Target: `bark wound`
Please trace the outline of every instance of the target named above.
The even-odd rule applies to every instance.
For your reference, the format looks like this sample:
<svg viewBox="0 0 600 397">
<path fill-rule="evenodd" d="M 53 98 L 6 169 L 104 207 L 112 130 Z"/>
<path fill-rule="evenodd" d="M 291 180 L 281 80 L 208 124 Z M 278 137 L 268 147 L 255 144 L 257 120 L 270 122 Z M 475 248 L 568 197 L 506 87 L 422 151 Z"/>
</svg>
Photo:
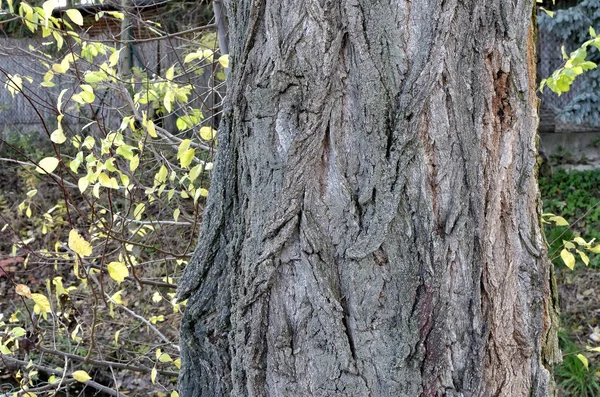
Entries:
<svg viewBox="0 0 600 397">
<path fill-rule="evenodd" d="M 512 118 L 513 116 L 511 106 L 509 100 L 509 74 L 500 70 L 496 72 L 494 83 L 494 95 L 492 103 L 493 108 L 498 121 L 497 125 L 500 126 L 500 132 L 504 131 L 511 126 Z"/>
</svg>

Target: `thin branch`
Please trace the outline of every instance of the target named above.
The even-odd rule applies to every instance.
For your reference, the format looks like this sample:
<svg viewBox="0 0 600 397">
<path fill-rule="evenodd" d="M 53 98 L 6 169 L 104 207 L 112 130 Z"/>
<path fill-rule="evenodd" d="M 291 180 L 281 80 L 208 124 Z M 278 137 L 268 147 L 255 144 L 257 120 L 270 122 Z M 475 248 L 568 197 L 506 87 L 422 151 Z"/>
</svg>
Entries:
<svg viewBox="0 0 600 397">
<path fill-rule="evenodd" d="M 62 376 L 62 372 L 48 367 L 15 358 L 2 354 L 0 354 L 0 360 L 6 364 L 7 362 L 12 364 L 23 365 L 27 366 L 28 365 L 46 373 L 53 374 L 53 375 Z M 86 386 L 89 386 L 98 390 L 116 397 L 127 397 L 123 394 L 119 393 L 108 387 L 91 380 L 83 382 Z"/>
</svg>

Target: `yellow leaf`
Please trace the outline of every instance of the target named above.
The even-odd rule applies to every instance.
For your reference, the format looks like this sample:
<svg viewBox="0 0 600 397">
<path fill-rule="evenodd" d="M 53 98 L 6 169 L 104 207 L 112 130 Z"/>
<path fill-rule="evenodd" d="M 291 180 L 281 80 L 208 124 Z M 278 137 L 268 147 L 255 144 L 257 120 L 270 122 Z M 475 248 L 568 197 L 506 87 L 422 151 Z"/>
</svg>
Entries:
<svg viewBox="0 0 600 397">
<path fill-rule="evenodd" d="M 207 197 L 209 192 L 208 191 L 207 189 L 203 188 L 201 188 L 200 191 L 200 195 L 204 197 Z"/>
<path fill-rule="evenodd" d="M 134 209 L 133 214 L 134 218 L 139 221 L 141 218 L 145 210 L 145 204 L 143 203 L 138 203 L 137 205 L 136 203 L 136 208 Z"/>
<path fill-rule="evenodd" d="M 576 251 L 580 256 L 585 265 L 588 266 L 589 264 L 589 257 L 583 252 L 579 250 L 576 250 Z"/>
<path fill-rule="evenodd" d="M 173 391 L 170 396 L 171 397 L 179 397 L 179 395 L 177 391 Z"/>
<path fill-rule="evenodd" d="M 47 313 L 51 312 L 51 309 L 49 301 L 47 297 L 42 294 L 31 294 L 31 298 L 36 304 L 33 311 Z M 35 309 L 37 308 L 38 310 Z"/>
<path fill-rule="evenodd" d="M 163 363 L 168 362 L 172 362 L 173 360 L 170 356 L 170 355 L 166 353 L 162 353 L 158 358 L 159 361 Z"/>
<path fill-rule="evenodd" d="M 157 384 L 156 383 L 157 370 L 155 366 L 151 371 L 151 380 L 153 384 Z"/>
<path fill-rule="evenodd" d="M 152 324 L 156 324 L 157 322 L 161 322 L 165 321 L 165 319 L 163 315 L 158 315 L 160 316 L 153 316 L 149 318 L 149 320 Z"/>
<path fill-rule="evenodd" d="M 156 138 L 158 137 L 157 135 L 155 126 L 152 120 L 148 120 L 146 125 L 148 133 L 152 138 Z"/>
<path fill-rule="evenodd" d="M 549 220 L 553 222 L 558 226 L 569 226 L 569 224 L 563 217 L 557 216 L 554 216 L 549 218 Z"/>
<path fill-rule="evenodd" d="M 26 298 L 31 298 L 32 295 L 30 290 L 27 286 L 22 284 L 18 284 L 15 288 L 15 290 L 18 295 L 28 297 Z"/>
<path fill-rule="evenodd" d="M 111 184 L 110 177 L 104 173 L 100 173 L 98 177 L 98 180 L 102 186 L 111 188 Z"/>
<path fill-rule="evenodd" d="M 78 180 L 78 186 L 81 193 L 82 193 L 86 190 L 89 185 L 89 181 L 87 177 L 83 177 Z"/>
<path fill-rule="evenodd" d="M 176 223 L 178 220 L 178 218 L 180 214 L 180 210 L 181 209 L 177 208 L 174 210 L 173 217 Z"/>
<path fill-rule="evenodd" d="M 178 148 L 177 157 L 177 159 L 180 159 L 184 152 L 185 152 L 188 150 L 191 143 L 191 140 L 189 139 L 184 139 L 180 144 Z"/>
<path fill-rule="evenodd" d="M 85 91 L 82 91 L 78 94 L 82 101 L 86 103 L 93 103 L 95 99 L 95 95 L 93 92 L 87 91 L 83 90 Z"/>
<path fill-rule="evenodd" d="M 573 249 L 575 248 L 575 244 L 571 243 L 573 242 L 563 240 L 563 244 L 566 249 Z"/>
<path fill-rule="evenodd" d="M 88 373 L 82 370 L 77 370 L 79 371 L 74 371 L 71 375 L 73 378 L 79 382 L 84 383 L 90 380 L 91 380 L 91 378 Z"/>
<path fill-rule="evenodd" d="M 92 252 L 92 248 L 90 244 L 83 238 L 79 234 L 76 229 L 72 229 L 69 234 L 68 247 L 78 254 L 83 257 L 89 256 Z"/>
<path fill-rule="evenodd" d="M 198 176 L 199 176 L 202 171 L 203 167 L 202 164 L 198 164 L 192 168 L 191 169 L 189 172 L 189 178 L 192 183 Z"/>
<path fill-rule="evenodd" d="M 154 293 L 152 299 L 153 302 L 156 303 L 160 302 L 162 299 L 162 297 L 158 291 L 157 291 L 155 292 Z"/>
<path fill-rule="evenodd" d="M 58 159 L 54 157 L 47 157 L 39 161 L 38 165 L 35 170 L 39 173 L 47 173 L 49 174 L 53 172 L 57 167 L 59 163 Z"/>
<path fill-rule="evenodd" d="M 216 132 L 212 127 L 204 126 L 206 127 L 201 127 L 200 131 L 200 135 L 203 140 L 211 140 L 215 137 L 216 133 Z"/>
<path fill-rule="evenodd" d="M 76 9 L 69 9 L 65 11 L 67 12 L 66 13 L 71 20 L 72 21 L 76 24 L 80 26 L 84 25 L 83 24 L 83 18 L 81 13 Z"/>
<path fill-rule="evenodd" d="M 201 57 L 201 54 L 197 53 L 198 52 L 195 52 L 187 54 L 185 58 L 184 59 L 184 64 L 185 64 Z"/>
<path fill-rule="evenodd" d="M 223 55 L 221 55 L 218 60 L 218 61 L 224 68 L 228 68 L 229 64 L 229 55 L 227 54 Z"/>
<path fill-rule="evenodd" d="M 109 57 L 109 63 L 110 67 L 114 67 L 118 62 L 120 54 L 120 50 L 113 52 Z"/>
<path fill-rule="evenodd" d="M 114 294 L 110 297 L 110 300 L 117 304 L 124 305 L 124 302 L 122 298 L 122 294 L 123 290 L 120 290 Z"/>
<path fill-rule="evenodd" d="M 178 357 L 178 359 L 174 360 L 173 363 L 179 370 L 181 366 L 181 361 Z"/>
<path fill-rule="evenodd" d="M 52 70 L 56 72 L 61 74 L 66 72 L 67 68 L 68 69 L 68 64 L 66 69 L 65 67 L 64 69 L 62 64 L 53 64 L 52 66 Z"/>
<path fill-rule="evenodd" d="M 129 167 L 131 172 L 135 171 L 139 165 L 139 157 L 140 156 L 136 155 L 131 159 Z"/>
<path fill-rule="evenodd" d="M 107 267 L 110 277 L 119 283 L 124 281 L 125 277 L 129 276 L 129 271 L 127 267 L 124 263 L 120 262 L 110 262 Z"/>
<path fill-rule="evenodd" d="M 567 249 L 563 249 L 560 254 L 561 257 L 566 266 L 572 270 L 574 269 L 575 262 L 575 258 Z"/>
<path fill-rule="evenodd" d="M 167 91 L 165 94 L 163 101 L 164 106 L 168 113 L 169 112 L 170 113 L 172 108 L 171 105 L 171 104 L 173 100 L 173 95 L 172 91 Z"/>
<path fill-rule="evenodd" d="M 115 11 L 106 11 L 106 15 L 107 14 L 117 19 L 122 20 L 124 19 L 124 13 Z"/>
<path fill-rule="evenodd" d="M 583 364 L 587 370 L 589 370 L 589 366 L 588 359 L 582 354 L 577 354 L 576 356 Z"/>
<path fill-rule="evenodd" d="M 57 0 L 48 0 L 42 4 L 42 9 L 43 9 L 46 20 L 47 20 L 50 15 L 51 17 L 52 10 L 57 7 L 59 5 Z"/>
<path fill-rule="evenodd" d="M 208 61 L 212 62 L 213 60 L 213 51 L 209 49 L 205 49 L 202 53 L 203 57 L 207 59 Z"/>
<path fill-rule="evenodd" d="M 193 149 L 188 149 L 183 153 L 182 154 L 180 158 L 180 164 L 182 168 L 187 168 L 191 163 L 194 158 L 195 153 L 195 149 L 191 148 Z"/>
<path fill-rule="evenodd" d="M 600 253 L 600 244 L 596 244 L 594 247 L 590 247 L 589 250 L 590 251 L 594 253 Z"/>
<path fill-rule="evenodd" d="M 51 141 L 56 142 L 54 143 L 60 144 L 64 143 L 66 141 L 66 137 L 63 132 L 63 130 L 59 128 L 60 129 L 55 130 L 51 135 Z"/>
<path fill-rule="evenodd" d="M 590 245 L 582 238 L 580 237 L 576 237 L 572 239 L 579 245 L 582 246 L 586 246 Z"/>
<path fill-rule="evenodd" d="M 172 80 L 174 77 L 174 66 L 171 66 L 167 71 L 165 76 L 167 80 Z"/>
</svg>

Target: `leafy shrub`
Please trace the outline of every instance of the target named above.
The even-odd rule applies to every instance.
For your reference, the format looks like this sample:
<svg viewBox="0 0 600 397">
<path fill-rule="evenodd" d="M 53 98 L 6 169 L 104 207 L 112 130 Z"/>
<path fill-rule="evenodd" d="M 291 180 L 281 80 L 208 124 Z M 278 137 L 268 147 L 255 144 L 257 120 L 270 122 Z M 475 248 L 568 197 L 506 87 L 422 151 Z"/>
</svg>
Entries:
<svg viewBox="0 0 600 397">
<path fill-rule="evenodd" d="M 548 241 L 551 245 L 550 250 L 550 258 L 557 259 L 563 240 L 571 240 L 575 237 L 580 236 L 587 240 L 594 238 L 596 242 L 600 241 L 600 170 L 576 171 L 566 171 L 562 169 L 557 169 L 552 176 L 542 177 L 539 181 L 541 195 L 543 202 L 544 213 L 561 214 L 571 225 L 570 227 L 564 226 L 546 225 L 545 233 Z M 597 267 L 600 265 L 600 255 L 590 256 L 590 265 Z"/>
</svg>

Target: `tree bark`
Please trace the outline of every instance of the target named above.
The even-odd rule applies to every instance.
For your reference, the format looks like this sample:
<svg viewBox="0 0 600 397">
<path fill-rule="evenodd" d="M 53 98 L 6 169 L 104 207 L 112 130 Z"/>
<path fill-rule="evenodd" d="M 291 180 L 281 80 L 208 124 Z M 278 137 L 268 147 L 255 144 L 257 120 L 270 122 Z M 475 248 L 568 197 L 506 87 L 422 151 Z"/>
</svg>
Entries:
<svg viewBox="0 0 600 397">
<path fill-rule="evenodd" d="M 219 151 L 198 245 L 180 283 L 179 297 L 189 299 L 182 326 L 181 396 L 547 396 L 553 394 L 550 366 L 559 359 L 550 266 L 542 233 L 535 165 L 537 116 L 533 0 L 430 0 L 385 2 L 369 0 L 226 0 L 230 27 L 230 70 L 226 112 L 218 135 Z"/>
</svg>

